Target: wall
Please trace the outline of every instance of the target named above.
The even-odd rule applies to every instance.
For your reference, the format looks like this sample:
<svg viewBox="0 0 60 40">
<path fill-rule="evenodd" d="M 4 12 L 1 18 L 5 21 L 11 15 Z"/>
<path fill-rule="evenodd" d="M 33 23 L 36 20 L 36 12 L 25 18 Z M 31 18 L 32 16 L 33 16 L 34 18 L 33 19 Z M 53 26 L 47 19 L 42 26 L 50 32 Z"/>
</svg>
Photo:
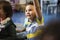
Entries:
<svg viewBox="0 0 60 40">
<path fill-rule="evenodd" d="M 20 4 L 26 4 L 26 0 L 20 0 L 19 3 Z"/>
</svg>

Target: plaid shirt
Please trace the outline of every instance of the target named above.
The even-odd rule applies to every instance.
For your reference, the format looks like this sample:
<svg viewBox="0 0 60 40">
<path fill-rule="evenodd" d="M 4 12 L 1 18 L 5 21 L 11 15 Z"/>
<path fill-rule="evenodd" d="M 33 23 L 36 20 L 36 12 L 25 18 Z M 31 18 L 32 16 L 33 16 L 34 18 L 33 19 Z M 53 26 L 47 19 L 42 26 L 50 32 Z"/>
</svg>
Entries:
<svg viewBox="0 0 60 40">
<path fill-rule="evenodd" d="M 37 18 L 32 22 L 28 22 L 28 19 L 26 17 L 24 26 L 26 27 L 26 31 L 27 39 L 30 40 L 40 40 L 39 35 L 40 34 L 42 30 L 40 29 L 42 29 L 41 25 L 45 23 L 43 23 L 43 17 L 41 21 L 40 22 Z"/>
</svg>

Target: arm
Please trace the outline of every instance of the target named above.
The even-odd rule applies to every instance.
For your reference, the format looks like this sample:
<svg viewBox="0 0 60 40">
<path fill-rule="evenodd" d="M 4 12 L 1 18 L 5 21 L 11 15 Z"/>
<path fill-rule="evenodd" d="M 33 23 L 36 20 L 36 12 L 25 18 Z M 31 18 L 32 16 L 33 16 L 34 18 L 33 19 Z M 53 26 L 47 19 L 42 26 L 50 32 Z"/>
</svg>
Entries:
<svg viewBox="0 0 60 40">
<path fill-rule="evenodd" d="M 16 29 L 17 34 L 18 33 L 23 32 L 27 29 L 20 30 Z"/>
<path fill-rule="evenodd" d="M 34 5 L 36 12 L 36 16 L 41 20 L 42 19 L 42 15 L 40 6 L 38 0 L 33 0 Z"/>
</svg>

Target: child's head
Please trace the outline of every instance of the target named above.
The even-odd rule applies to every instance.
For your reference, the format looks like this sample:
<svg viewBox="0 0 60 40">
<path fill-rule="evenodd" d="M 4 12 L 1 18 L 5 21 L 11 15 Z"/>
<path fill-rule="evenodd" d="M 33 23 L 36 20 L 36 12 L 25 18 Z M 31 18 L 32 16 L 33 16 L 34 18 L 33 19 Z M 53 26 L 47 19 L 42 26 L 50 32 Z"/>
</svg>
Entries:
<svg viewBox="0 0 60 40">
<path fill-rule="evenodd" d="M 12 8 L 9 2 L 7 1 L 0 1 L 0 18 L 4 18 L 3 17 L 5 18 L 13 16 L 12 15 Z"/>
<path fill-rule="evenodd" d="M 36 17 L 36 14 L 34 13 L 36 13 L 33 2 L 28 2 L 30 3 L 27 3 L 25 11 L 25 14 L 28 19 L 32 19 Z"/>
<path fill-rule="evenodd" d="M 60 21 L 57 17 L 56 19 L 52 19 L 49 21 L 48 21 L 47 25 L 43 26 L 45 27 L 47 28 L 44 28 L 42 33 L 41 40 L 60 40 Z"/>
</svg>

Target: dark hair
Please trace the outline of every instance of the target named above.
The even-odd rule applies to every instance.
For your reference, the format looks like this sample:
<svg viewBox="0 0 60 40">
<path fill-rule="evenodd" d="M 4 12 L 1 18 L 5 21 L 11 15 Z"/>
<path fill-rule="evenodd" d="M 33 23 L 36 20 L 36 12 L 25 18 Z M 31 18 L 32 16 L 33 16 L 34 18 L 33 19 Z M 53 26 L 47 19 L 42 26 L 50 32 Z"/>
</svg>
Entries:
<svg viewBox="0 0 60 40">
<path fill-rule="evenodd" d="M 12 11 L 12 7 L 10 3 L 7 1 L 0 1 L 0 5 L 2 5 L 2 8 L 5 13 L 6 17 L 7 19 L 7 17 L 11 17 L 13 13 Z"/>
<path fill-rule="evenodd" d="M 27 1 L 27 5 L 34 5 L 32 1 L 28 2 Z"/>
<path fill-rule="evenodd" d="M 42 40 L 45 34 L 46 35 L 50 35 L 54 36 L 54 40 L 60 40 L 60 20 L 56 18 L 57 19 L 52 19 L 47 23 L 48 24 L 44 26 L 45 28 L 43 30 L 41 37 Z"/>
</svg>

